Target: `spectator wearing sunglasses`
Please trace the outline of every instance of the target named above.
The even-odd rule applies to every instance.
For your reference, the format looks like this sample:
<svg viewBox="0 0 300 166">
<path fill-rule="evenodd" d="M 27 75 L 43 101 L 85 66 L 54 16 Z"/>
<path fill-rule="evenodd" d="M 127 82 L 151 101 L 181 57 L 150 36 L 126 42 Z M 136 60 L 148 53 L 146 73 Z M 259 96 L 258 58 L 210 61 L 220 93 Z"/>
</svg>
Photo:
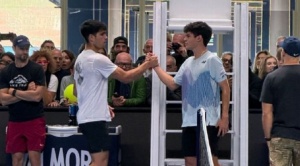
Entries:
<svg viewBox="0 0 300 166">
<path fill-rule="evenodd" d="M 57 106 L 52 104 L 56 96 L 58 85 L 58 80 L 56 76 L 53 73 L 55 69 L 55 65 L 52 58 L 51 57 L 50 53 L 47 51 L 37 51 L 33 53 L 33 54 L 30 58 L 30 60 L 35 62 L 42 66 L 43 69 L 45 73 L 46 87 L 43 97 L 44 106 Z"/>
</svg>

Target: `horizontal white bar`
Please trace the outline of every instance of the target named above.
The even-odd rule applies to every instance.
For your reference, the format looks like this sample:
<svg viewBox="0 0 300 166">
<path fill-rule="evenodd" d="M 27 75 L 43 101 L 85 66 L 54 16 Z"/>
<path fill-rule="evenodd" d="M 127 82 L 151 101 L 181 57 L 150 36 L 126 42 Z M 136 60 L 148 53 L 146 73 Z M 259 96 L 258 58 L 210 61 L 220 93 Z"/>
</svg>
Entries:
<svg viewBox="0 0 300 166">
<path fill-rule="evenodd" d="M 184 166 L 185 164 L 185 163 L 184 159 L 178 158 L 167 158 L 164 160 L 166 164 L 166 166 L 170 166 L 168 165 L 173 166 Z"/>
<path fill-rule="evenodd" d="M 182 101 L 180 100 L 166 100 L 166 104 L 182 104 Z"/>
<path fill-rule="evenodd" d="M 182 130 L 178 129 L 180 130 L 176 130 L 174 129 L 175 130 L 168 129 L 163 132 L 168 133 L 182 133 Z"/>
</svg>

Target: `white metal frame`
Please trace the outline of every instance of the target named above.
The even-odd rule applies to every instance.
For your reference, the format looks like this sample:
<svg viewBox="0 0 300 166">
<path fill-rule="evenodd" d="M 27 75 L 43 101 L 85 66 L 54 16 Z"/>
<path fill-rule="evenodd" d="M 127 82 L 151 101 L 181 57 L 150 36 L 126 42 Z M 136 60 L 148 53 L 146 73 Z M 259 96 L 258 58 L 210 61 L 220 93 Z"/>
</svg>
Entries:
<svg viewBox="0 0 300 166">
<path fill-rule="evenodd" d="M 249 48 L 249 24 L 248 3 L 243 3 L 241 4 L 235 4 L 234 11 L 234 47 L 233 66 L 234 70 L 233 77 L 233 92 L 232 131 L 232 137 L 231 160 L 222 160 L 221 163 L 229 163 L 235 166 L 241 166 L 239 165 L 248 166 L 248 74 L 249 66 L 248 62 Z M 167 103 L 165 94 L 166 88 L 164 84 L 159 79 L 155 72 L 152 73 L 152 91 L 151 132 L 151 147 L 150 166 L 164 166 L 166 161 L 174 163 L 184 163 L 182 159 L 166 159 L 166 133 L 180 133 L 180 130 L 166 130 L 166 103 Z M 154 18 L 153 22 L 154 28 L 153 36 L 154 42 L 154 53 L 159 56 L 160 63 L 162 68 L 165 69 L 166 59 L 166 48 L 167 12 L 167 2 L 154 2 Z"/>
<path fill-rule="evenodd" d="M 152 94 L 151 117 L 151 142 L 150 165 L 153 166 L 164 166 L 165 150 L 165 142 L 166 136 L 164 131 L 165 129 L 166 117 L 165 98 L 166 100 L 165 93 L 166 87 L 159 79 L 155 72 L 153 70 L 152 75 Z M 159 56 L 160 64 L 166 64 L 166 48 L 166 43 L 167 11 L 167 2 L 155 2 L 154 5 L 154 11 L 153 18 L 154 16 L 153 29 L 153 52 Z M 162 68 L 165 69 L 165 65 L 161 65 Z"/>
<path fill-rule="evenodd" d="M 248 86 L 249 82 L 248 83 L 249 77 L 249 44 L 249 14 L 248 3 L 242 3 L 241 6 L 241 21 L 240 19 L 241 26 L 241 30 L 240 39 L 241 37 L 240 48 L 241 48 L 240 53 L 241 65 L 239 69 L 240 71 L 240 92 L 240 99 L 244 99 L 240 101 L 240 109 L 236 111 L 240 111 L 240 146 L 239 144 L 240 150 L 240 155 L 239 157 L 240 161 L 239 165 L 244 165 L 244 166 L 248 165 L 248 128 L 249 130 L 248 123 L 249 112 L 248 109 L 249 109 L 248 104 L 248 96 L 249 90 Z"/>
</svg>

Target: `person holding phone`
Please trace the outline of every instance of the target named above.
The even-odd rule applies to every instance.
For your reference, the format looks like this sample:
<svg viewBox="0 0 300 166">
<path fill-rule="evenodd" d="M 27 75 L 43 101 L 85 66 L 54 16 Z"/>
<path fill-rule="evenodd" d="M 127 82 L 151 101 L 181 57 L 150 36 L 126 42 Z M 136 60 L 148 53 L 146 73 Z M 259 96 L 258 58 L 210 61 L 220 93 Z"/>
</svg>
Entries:
<svg viewBox="0 0 300 166">
<path fill-rule="evenodd" d="M 129 83 L 124 83 L 115 79 L 109 79 L 108 88 L 108 101 L 111 106 L 117 106 L 115 107 L 126 106 L 137 106 L 145 104 L 147 93 L 146 78 L 142 77 L 138 79 Z M 116 55 L 115 64 L 119 67 L 125 71 L 129 71 L 133 69 L 132 64 L 132 60 L 131 55 L 125 52 L 122 52 Z"/>
</svg>

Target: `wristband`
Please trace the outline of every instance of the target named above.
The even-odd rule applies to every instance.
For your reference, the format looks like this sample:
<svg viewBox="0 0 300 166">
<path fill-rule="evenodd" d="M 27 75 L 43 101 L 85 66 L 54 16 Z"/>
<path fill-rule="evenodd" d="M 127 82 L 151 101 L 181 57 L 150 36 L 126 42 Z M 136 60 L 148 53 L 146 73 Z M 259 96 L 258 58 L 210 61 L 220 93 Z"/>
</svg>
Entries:
<svg viewBox="0 0 300 166">
<path fill-rule="evenodd" d="M 16 92 L 17 90 L 15 88 L 12 93 L 12 97 L 13 95 L 15 98 Z"/>
<path fill-rule="evenodd" d="M 271 141 L 271 138 L 265 138 L 266 141 Z"/>
</svg>

